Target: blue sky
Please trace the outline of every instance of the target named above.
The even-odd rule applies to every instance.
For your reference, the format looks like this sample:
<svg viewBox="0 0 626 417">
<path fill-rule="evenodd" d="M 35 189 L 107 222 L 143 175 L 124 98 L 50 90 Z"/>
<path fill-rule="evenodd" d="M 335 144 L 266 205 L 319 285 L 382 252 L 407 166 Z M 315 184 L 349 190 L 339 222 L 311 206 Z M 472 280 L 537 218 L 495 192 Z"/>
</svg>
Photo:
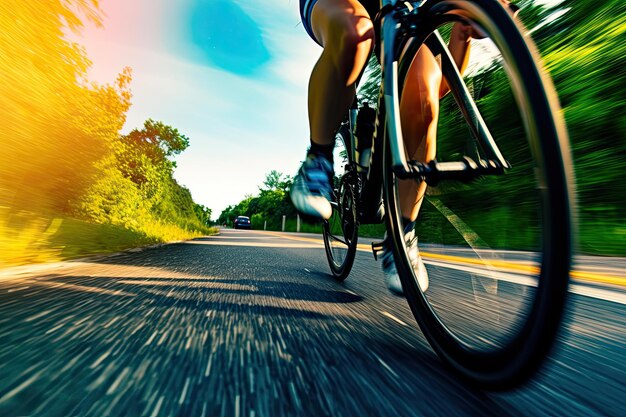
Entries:
<svg viewBox="0 0 626 417">
<path fill-rule="evenodd" d="M 100 3 L 105 15 L 103 28 L 87 27 L 80 39 L 93 63 L 89 78 L 99 82 L 112 82 L 124 66 L 133 68 L 132 102 L 124 132 L 141 126 L 146 118 L 152 118 L 174 126 L 190 138 L 191 146 L 177 158 L 178 167 L 175 173 L 177 180 L 190 189 L 195 200 L 211 208 L 215 219 L 226 206 L 237 203 L 247 194 L 256 194 L 267 172 L 273 169 L 293 175 L 304 156 L 308 140 L 306 93 L 310 72 L 322 49 L 308 37 L 300 23 L 297 0 L 266 0 L 257 2 L 230 0 L 110 0 Z"/>
<path fill-rule="evenodd" d="M 309 74 L 322 49 L 308 37 L 300 22 L 298 0 L 103 0 L 100 5 L 104 13 L 104 28 L 87 27 L 79 41 L 84 44 L 93 63 L 89 77 L 100 82 L 112 82 L 124 66 L 133 68 L 133 105 L 129 112 L 124 132 L 143 125 L 144 120 L 152 118 L 174 126 L 190 138 L 191 146 L 177 158 L 178 167 L 174 177 L 190 189 L 195 201 L 211 208 L 214 220 L 226 206 L 238 203 L 247 194 L 256 194 L 265 174 L 274 169 L 292 176 L 296 172 L 308 144 L 308 129 L 306 95 Z M 541 0 L 542 3 L 554 5 L 560 0 Z"/>
</svg>

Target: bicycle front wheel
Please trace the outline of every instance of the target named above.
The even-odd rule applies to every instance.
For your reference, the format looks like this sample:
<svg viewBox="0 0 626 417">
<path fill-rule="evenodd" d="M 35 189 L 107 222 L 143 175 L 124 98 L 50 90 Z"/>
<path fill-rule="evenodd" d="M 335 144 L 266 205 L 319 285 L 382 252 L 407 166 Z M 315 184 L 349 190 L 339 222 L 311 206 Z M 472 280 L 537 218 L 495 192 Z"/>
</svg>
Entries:
<svg viewBox="0 0 626 417">
<path fill-rule="evenodd" d="M 405 47 L 398 66 L 399 94 L 403 95 L 411 82 L 409 69 L 420 48 L 428 48 L 426 41 L 437 29 L 445 39 L 456 23 L 471 24 L 484 39 L 471 41 L 472 56 L 462 79 L 498 149 L 511 166 L 504 175 L 490 175 L 477 178 L 471 182 L 443 181 L 427 188 L 417 224 L 421 255 L 426 264 L 430 283 L 427 292 L 420 289 L 405 239 L 402 194 L 406 192 L 406 183 L 396 177 L 391 165 L 389 136 L 386 144 L 385 191 L 388 229 L 393 239 L 394 256 L 408 301 L 418 323 L 434 350 L 457 373 L 475 385 L 491 389 L 507 389 L 520 385 L 536 372 L 553 345 L 565 305 L 569 274 L 572 230 L 571 201 L 573 187 L 567 135 L 552 84 L 539 65 L 533 44 L 519 22 L 515 22 L 498 2 L 492 0 L 428 1 L 421 11 L 427 31 Z M 437 162 L 461 161 L 464 156 L 477 161 L 490 159 L 476 133 L 477 119 L 463 109 L 462 96 L 443 68 L 444 80 L 454 91 L 441 100 L 439 107 Z M 407 160 L 418 158 L 407 153 Z M 441 52 L 430 50 L 435 57 Z"/>
</svg>

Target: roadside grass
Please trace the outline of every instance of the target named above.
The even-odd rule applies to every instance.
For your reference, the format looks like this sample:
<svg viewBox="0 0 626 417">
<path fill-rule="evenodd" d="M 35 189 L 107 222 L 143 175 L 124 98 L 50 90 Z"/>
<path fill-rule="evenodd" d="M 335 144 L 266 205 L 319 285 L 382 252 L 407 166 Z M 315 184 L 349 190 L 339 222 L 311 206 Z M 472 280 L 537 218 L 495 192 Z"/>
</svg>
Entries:
<svg viewBox="0 0 626 417">
<path fill-rule="evenodd" d="M 580 252 L 586 254 L 592 254 L 608 256 L 626 256 L 626 225 L 624 224 L 596 221 L 588 221 L 581 224 L 578 231 L 578 237 L 577 242 Z"/>
<path fill-rule="evenodd" d="M 92 255 L 111 253 L 133 248 L 172 241 L 183 240 L 217 233 L 217 228 L 207 228 L 203 230 L 187 230 L 174 225 L 157 223 L 147 224 L 142 231 L 132 230 L 118 225 L 93 223 L 69 217 L 45 216 L 27 212 L 22 212 L 0 217 L 0 268 L 35 263 L 54 262 Z"/>
<path fill-rule="evenodd" d="M 385 224 L 369 224 L 359 226 L 359 237 L 381 238 L 382 240 L 385 230 Z M 300 233 L 306 233 L 323 234 L 323 228 L 321 222 L 309 223 L 311 222 L 301 221 L 300 228 Z M 285 223 L 285 232 L 297 232 L 297 220 L 293 218 L 288 218 Z M 277 231 L 282 231 L 282 221 L 275 220 L 273 221 L 269 221 L 266 226 L 266 230 Z M 252 223 L 253 228 L 259 230 L 263 230 L 263 223 L 260 222 L 256 223 Z"/>
</svg>

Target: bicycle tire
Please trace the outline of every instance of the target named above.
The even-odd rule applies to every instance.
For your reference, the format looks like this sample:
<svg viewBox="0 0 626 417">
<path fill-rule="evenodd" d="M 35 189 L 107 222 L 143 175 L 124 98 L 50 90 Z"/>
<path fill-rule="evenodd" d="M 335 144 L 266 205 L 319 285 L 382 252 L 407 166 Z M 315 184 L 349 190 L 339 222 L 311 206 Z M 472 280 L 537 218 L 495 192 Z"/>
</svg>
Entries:
<svg viewBox="0 0 626 417">
<path fill-rule="evenodd" d="M 345 280 L 351 271 L 356 253 L 358 238 L 358 227 L 359 229 L 356 193 L 357 177 L 356 172 L 351 164 L 347 164 L 345 172 L 339 180 L 338 188 L 334 190 L 333 213 L 330 219 L 323 222 L 323 237 L 326 255 L 333 277 L 339 281 Z M 343 144 L 350 143 L 346 139 L 349 133 L 344 125 L 337 134 L 336 140 Z"/>
<path fill-rule="evenodd" d="M 404 238 L 400 205 L 396 189 L 397 179 L 392 169 L 388 132 L 386 128 L 384 182 L 388 232 L 391 237 L 394 256 L 408 302 L 418 324 L 432 347 L 445 364 L 473 386 L 493 390 L 508 390 L 524 384 L 538 370 L 553 347 L 562 319 L 566 301 L 571 259 L 573 223 L 573 178 L 568 139 L 552 83 L 541 68 L 536 50 L 531 40 L 522 35 L 524 29 L 494 0 L 471 0 L 465 1 L 433 0 L 426 3 L 422 11 L 425 31 L 431 32 L 443 24 L 460 20 L 459 16 L 478 23 L 502 53 L 502 62 L 512 83 L 517 104 L 523 121 L 535 170 L 538 217 L 538 269 L 535 286 L 523 290 L 525 299 L 532 297 L 521 310 L 523 318 L 497 343 L 480 346 L 480 342 L 470 343 L 460 335 L 459 325 L 445 319 L 444 308 L 432 301 L 435 295 L 430 296 L 420 290 L 414 271 L 411 267 Z M 406 46 L 400 59 L 398 70 L 399 89 L 403 88 L 410 63 L 421 45 Z M 426 40 L 426 33 L 420 41 Z"/>
</svg>

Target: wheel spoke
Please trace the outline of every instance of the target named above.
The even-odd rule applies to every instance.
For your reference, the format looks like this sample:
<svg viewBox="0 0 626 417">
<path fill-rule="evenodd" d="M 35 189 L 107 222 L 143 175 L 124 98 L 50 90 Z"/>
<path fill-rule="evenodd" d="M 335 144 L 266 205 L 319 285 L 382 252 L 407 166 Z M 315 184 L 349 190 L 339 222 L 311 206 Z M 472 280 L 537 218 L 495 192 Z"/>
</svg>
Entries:
<svg viewBox="0 0 626 417">
<path fill-rule="evenodd" d="M 333 235 L 329 235 L 329 236 L 333 241 L 342 243 L 347 246 L 348 246 L 348 243 L 345 241 Z"/>
</svg>

